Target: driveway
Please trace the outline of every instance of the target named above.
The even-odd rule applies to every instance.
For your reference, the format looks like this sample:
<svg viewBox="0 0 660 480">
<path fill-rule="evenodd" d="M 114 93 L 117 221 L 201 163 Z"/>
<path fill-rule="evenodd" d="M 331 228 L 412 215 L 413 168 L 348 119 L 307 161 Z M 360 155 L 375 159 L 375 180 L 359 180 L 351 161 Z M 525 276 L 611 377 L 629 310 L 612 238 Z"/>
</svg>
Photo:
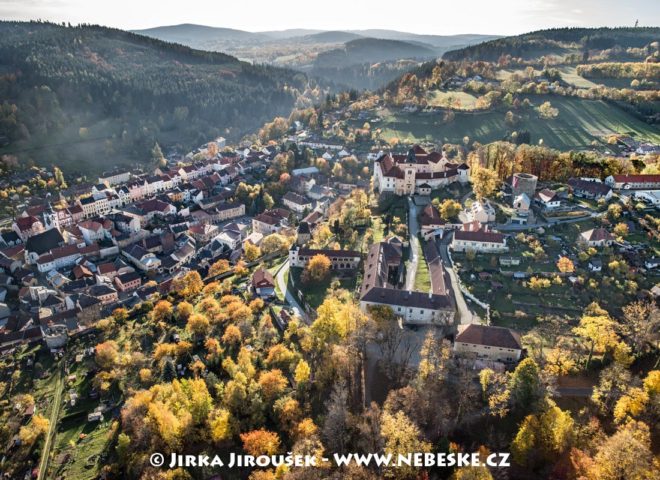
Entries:
<svg viewBox="0 0 660 480">
<path fill-rule="evenodd" d="M 289 306 L 298 311 L 299 316 L 303 319 L 303 321 L 309 325 L 311 321 L 307 313 L 298 302 L 293 294 L 288 289 L 288 274 L 289 266 L 288 268 L 289 260 L 287 259 L 280 267 L 276 274 L 276 280 L 279 288 L 285 295 L 285 299 Z"/>
<path fill-rule="evenodd" d="M 453 232 L 448 233 L 438 242 L 440 253 L 445 269 L 449 276 L 459 316 L 459 324 L 464 325 L 474 323 L 480 323 L 480 319 L 468 306 L 459 285 L 459 280 L 449 257 L 448 250 L 448 246 L 453 236 Z"/>
<path fill-rule="evenodd" d="M 405 289 L 409 291 L 414 290 L 415 280 L 419 259 L 419 253 L 420 249 L 418 237 L 419 227 L 417 217 L 417 207 L 411 197 L 408 197 L 408 203 L 409 209 L 408 218 L 408 222 L 410 249 L 410 253 L 409 262 L 406 269 L 406 276 Z"/>
</svg>

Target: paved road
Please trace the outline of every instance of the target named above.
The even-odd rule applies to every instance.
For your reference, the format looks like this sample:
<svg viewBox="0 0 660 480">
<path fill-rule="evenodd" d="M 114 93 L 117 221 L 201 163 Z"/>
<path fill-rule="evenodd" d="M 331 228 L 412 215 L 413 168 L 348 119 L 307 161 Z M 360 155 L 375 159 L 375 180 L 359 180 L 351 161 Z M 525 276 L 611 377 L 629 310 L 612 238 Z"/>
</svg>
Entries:
<svg viewBox="0 0 660 480">
<path fill-rule="evenodd" d="M 459 324 L 463 325 L 473 323 L 480 323 L 479 317 L 469 308 L 461 291 L 459 285 L 459 281 L 448 253 L 448 246 L 454 234 L 450 232 L 451 233 L 446 233 L 442 240 L 438 242 L 440 253 L 445 269 L 449 276 L 459 315 Z"/>
<path fill-rule="evenodd" d="M 417 207 L 411 197 L 408 197 L 409 212 L 408 217 L 408 223 L 410 247 L 410 256 L 406 271 L 406 280 L 405 289 L 410 291 L 414 290 L 415 280 L 419 259 L 419 253 L 420 249 L 418 237 L 419 227 L 417 217 Z"/>
<path fill-rule="evenodd" d="M 55 394 L 53 398 L 53 404 L 51 414 L 49 420 L 49 429 L 46 435 L 38 470 L 38 475 L 37 480 L 44 480 L 48 467 L 48 463 L 50 458 L 50 454 L 57 429 L 59 414 L 64 387 L 64 359 L 61 359 L 62 363 L 57 373 L 58 377 L 55 389 Z"/>
<path fill-rule="evenodd" d="M 298 311 L 300 316 L 308 324 L 312 323 L 306 312 L 298 302 L 293 294 L 288 290 L 287 273 L 289 269 L 288 266 L 289 260 L 287 259 L 280 267 L 276 274 L 276 280 L 281 291 L 284 292 L 286 301 L 290 306 Z"/>
</svg>

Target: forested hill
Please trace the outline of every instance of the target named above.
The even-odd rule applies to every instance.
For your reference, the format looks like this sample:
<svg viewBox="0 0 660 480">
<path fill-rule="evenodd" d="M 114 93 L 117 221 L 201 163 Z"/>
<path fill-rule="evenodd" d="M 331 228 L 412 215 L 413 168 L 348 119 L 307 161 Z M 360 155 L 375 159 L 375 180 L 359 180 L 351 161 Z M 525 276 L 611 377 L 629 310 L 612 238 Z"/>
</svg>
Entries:
<svg viewBox="0 0 660 480">
<path fill-rule="evenodd" d="M 305 88 L 306 78 L 303 74 L 275 67 L 251 65 L 224 54 L 200 51 L 123 31 L 95 26 L 66 27 L 48 23 L 0 22 L 0 145 L 0 154 L 15 154 L 24 162 L 71 164 L 93 167 L 100 162 L 105 169 L 111 161 L 134 161 L 145 159 L 156 141 L 166 145 L 180 144 L 187 148 L 220 134 L 236 137 L 245 132 L 252 131 L 276 115 L 289 114 L 298 92 Z"/>
<path fill-rule="evenodd" d="M 392 60 L 419 58 L 432 58 L 438 55 L 431 46 L 417 43 L 370 38 L 362 38 L 348 42 L 340 48 L 320 53 L 316 58 L 315 67 L 321 68 L 338 67 L 348 65 L 354 65 L 371 62 L 371 63 Z"/>
<path fill-rule="evenodd" d="M 660 28 L 654 27 L 640 27 L 636 28 L 566 28 L 542 30 L 521 35 L 501 38 L 447 52 L 443 55 L 444 59 L 456 61 L 471 60 L 498 61 L 503 55 L 527 60 L 538 59 L 543 56 L 554 55 L 564 57 L 568 55 L 576 55 L 580 60 L 584 60 L 585 53 L 589 58 L 589 53 L 615 50 L 614 54 L 625 59 L 627 49 L 638 49 L 660 39 Z"/>
</svg>

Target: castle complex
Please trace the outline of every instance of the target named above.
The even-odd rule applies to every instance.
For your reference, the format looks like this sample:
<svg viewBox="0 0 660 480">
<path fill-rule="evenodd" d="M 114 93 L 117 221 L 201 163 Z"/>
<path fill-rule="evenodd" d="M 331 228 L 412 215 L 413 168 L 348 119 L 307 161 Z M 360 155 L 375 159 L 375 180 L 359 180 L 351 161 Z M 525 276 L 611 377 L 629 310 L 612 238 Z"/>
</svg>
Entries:
<svg viewBox="0 0 660 480">
<path fill-rule="evenodd" d="M 406 154 L 382 154 L 374 163 L 374 188 L 379 192 L 392 192 L 400 196 L 417 194 L 428 195 L 433 190 L 457 181 L 467 183 L 469 179 L 469 168 L 466 163 L 460 164 L 451 163 L 444 154 L 435 151 L 428 153 L 421 147 L 416 145 Z"/>
</svg>

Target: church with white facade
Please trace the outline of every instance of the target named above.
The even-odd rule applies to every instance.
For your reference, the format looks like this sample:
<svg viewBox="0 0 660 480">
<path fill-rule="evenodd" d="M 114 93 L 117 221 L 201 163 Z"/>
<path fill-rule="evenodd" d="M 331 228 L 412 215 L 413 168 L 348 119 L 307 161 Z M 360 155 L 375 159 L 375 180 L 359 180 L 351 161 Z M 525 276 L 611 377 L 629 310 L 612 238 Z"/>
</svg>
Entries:
<svg viewBox="0 0 660 480">
<path fill-rule="evenodd" d="M 469 180 L 469 168 L 467 164 L 459 164 L 451 163 L 443 153 L 433 151 L 429 153 L 417 144 L 405 154 L 382 154 L 374 163 L 374 188 L 379 192 L 392 192 L 400 196 L 417 194 L 426 195 L 432 190 L 438 189 L 457 181 L 466 184 Z"/>
</svg>

